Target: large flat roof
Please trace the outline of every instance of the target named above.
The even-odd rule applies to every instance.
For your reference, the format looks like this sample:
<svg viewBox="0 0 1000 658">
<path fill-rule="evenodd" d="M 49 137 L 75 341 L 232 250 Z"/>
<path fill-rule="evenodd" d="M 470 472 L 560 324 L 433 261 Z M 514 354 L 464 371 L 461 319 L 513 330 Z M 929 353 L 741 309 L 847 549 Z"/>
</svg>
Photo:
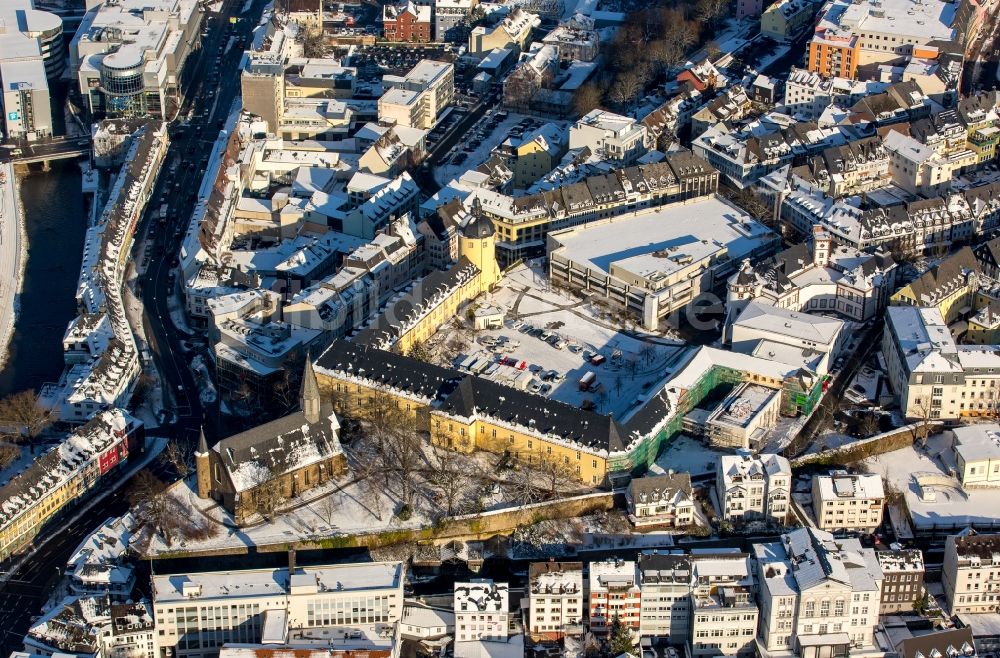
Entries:
<svg viewBox="0 0 1000 658">
<path fill-rule="evenodd" d="M 153 576 L 154 601 L 158 603 L 169 601 L 188 601 L 217 598 L 289 595 L 290 591 L 289 574 L 286 568 Z M 291 578 L 291 585 L 298 586 L 301 582 L 323 587 L 331 591 L 368 590 L 398 588 L 402 587 L 403 565 L 397 562 L 374 562 L 303 567 L 297 568 Z"/>
<path fill-rule="evenodd" d="M 561 246 L 561 252 L 566 258 L 610 274 L 612 266 L 646 277 L 654 277 L 658 272 L 668 275 L 727 248 L 731 259 L 741 259 L 775 235 L 744 212 L 714 195 L 687 203 L 680 203 L 618 216 L 601 222 L 550 234 Z"/>
</svg>

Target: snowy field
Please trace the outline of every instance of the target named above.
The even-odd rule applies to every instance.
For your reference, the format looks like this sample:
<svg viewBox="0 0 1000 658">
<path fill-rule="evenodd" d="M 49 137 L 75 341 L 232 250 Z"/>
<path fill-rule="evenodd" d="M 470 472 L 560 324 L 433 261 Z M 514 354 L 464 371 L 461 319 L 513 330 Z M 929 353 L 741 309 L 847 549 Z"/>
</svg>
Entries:
<svg viewBox="0 0 1000 658">
<path fill-rule="evenodd" d="M 913 446 L 867 459 L 865 463 L 870 472 L 882 475 L 886 482 L 903 493 L 911 522 L 916 529 L 929 528 L 935 525 L 953 525 L 958 526 L 973 522 L 995 522 L 997 517 L 996 509 L 1000 509 L 1000 489 L 973 489 L 963 491 L 958 481 L 951 473 L 954 466 L 954 458 L 951 448 L 951 437 L 947 432 L 930 437 L 926 449 Z M 917 481 L 917 477 L 935 476 L 934 501 L 923 501 Z"/>
<path fill-rule="evenodd" d="M 655 391 L 680 363 L 687 348 L 679 341 L 621 331 L 595 306 L 561 291 L 549 288 L 547 275 L 536 266 L 522 265 L 507 275 L 496 290 L 479 303 L 501 307 L 506 312 L 503 329 L 479 331 L 469 335 L 459 353 L 438 358 L 446 365 L 455 366 L 469 356 L 478 355 L 495 362 L 507 357 L 515 366 L 485 370 L 481 375 L 513 385 L 513 379 L 524 372 L 535 373 L 528 390 L 574 406 L 590 401 L 599 413 L 609 413 L 621 420 L 643 402 L 642 396 Z M 596 375 L 594 390 L 580 391 L 580 380 L 588 371 Z M 435 344 L 453 336 L 453 332 L 443 331 L 430 343 Z M 593 365 L 589 359 L 598 354 L 606 358 L 603 364 Z M 557 373 L 555 380 L 543 379 L 550 370 Z M 497 339 L 506 339 L 501 347 L 490 344 Z"/>
</svg>

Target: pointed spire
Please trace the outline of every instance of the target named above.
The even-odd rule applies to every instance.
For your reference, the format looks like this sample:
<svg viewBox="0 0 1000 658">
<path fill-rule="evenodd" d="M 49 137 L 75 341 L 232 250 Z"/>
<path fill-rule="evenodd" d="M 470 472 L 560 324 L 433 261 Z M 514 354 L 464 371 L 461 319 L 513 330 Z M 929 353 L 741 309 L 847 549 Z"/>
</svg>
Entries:
<svg viewBox="0 0 1000 658">
<path fill-rule="evenodd" d="M 203 425 L 200 428 L 199 440 L 196 455 L 208 455 L 209 451 Z"/>
<path fill-rule="evenodd" d="M 307 352 L 301 385 L 300 394 L 300 407 L 306 419 L 310 423 L 318 423 L 320 419 L 321 398 L 317 380 L 313 367 L 311 359 L 311 355 Z"/>
</svg>

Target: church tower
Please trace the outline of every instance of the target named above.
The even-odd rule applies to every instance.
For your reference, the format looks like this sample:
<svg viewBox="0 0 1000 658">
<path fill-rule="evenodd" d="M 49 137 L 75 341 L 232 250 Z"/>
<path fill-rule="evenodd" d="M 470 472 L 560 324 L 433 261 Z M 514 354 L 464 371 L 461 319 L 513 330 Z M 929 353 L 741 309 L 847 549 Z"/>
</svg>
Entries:
<svg viewBox="0 0 1000 658">
<path fill-rule="evenodd" d="M 480 282 L 480 291 L 487 291 L 500 281 L 502 275 L 496 257 L 496 233 L 492 221 L 483 214 L 480 200 L 476 198 L 473 202 L 471 210 L 471 217 L 467 223 L 460 228 L 458 239 L 458 255 L 460 260 L 463 256 L 476 265 L 481 273 Z"/>
<path fill-rule="evenodd" d="M 200 430 L 198 446 L 195 453 L 198 496 L 204 499 L 210 498 L 212 490 L 211 483 L 211 464 L 209 450 L 203 427 Z"/>
<path fill-rule="evenodd" d="M 300 408 L 307 422 L 311 424 L 319 423 L 321 416 L 321 399 L 317 379 L 313 367 L 310 355 L 307 354 L 305 364 L 301 385 L 300 394 Z"/>
</svg>

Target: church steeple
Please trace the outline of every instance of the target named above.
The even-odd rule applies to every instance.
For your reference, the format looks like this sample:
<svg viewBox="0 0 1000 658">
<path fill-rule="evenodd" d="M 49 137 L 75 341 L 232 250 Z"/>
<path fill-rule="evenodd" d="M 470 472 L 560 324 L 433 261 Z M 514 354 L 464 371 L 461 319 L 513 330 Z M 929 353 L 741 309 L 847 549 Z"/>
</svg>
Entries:
<svg viewBox="0 0 1000 658">
<path fill-rule="evenodd" d="M 200 429 L 199 439 L 197 449 L 195 455 L 208 455 L 208 450 L 207 440 L 205 435 L 203 426 L 201 426 Z"/>
<path fill-rule="evenodd" d="M 314 424 L 320 422 L 321 412 L 321 399 L 318 384 L 311 360 L 311 356 L 307 353 L 301 385 L 300 394 L 300 407 L 307 422 Z"/>
</svg>

